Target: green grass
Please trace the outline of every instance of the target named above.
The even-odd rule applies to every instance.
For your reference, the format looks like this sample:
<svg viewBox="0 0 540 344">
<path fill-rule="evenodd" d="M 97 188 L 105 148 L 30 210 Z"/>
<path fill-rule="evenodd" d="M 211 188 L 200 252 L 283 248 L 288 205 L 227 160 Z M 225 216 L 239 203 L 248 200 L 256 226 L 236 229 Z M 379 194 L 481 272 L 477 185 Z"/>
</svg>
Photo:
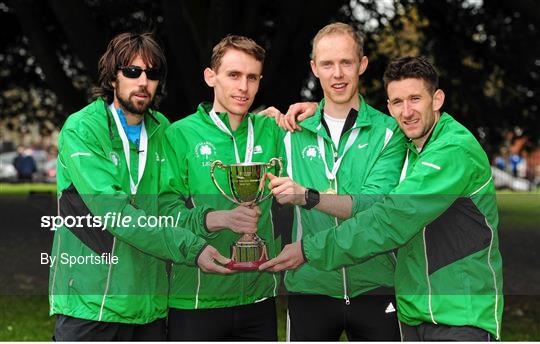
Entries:
<svg viewBox="0 0 540 344">
<path fill-rule="evenodd" d="M 540 230 L 540 193 L 501 192 L 497 194 L 497 203 L 499 208 L 500 228 L 506 228 L 533 229 Z"/>
<path fill-rule="evenodd" d="M 501 337 L 505 341 L 540 341 L 540 296 L 536 296 L 533 298 L 530 296 L 505 296 L 505 302 L 506 304 L 503 316 L 503 324 Z"/>
<path fill-rule="evenodd" d="M 56 184 L 34 183 L 15 184 L 5 183 L 0 183 L 0 195 L 23 195 L 27 194 L 31 192 L 47 192 L 56 193 Z"/>
<path fill-rule="evenodd" d="M 46 296 L 0 296 L 0 341 L 32 341 L 50 340 L 53 332 L 54 324 L 54 319 L 48 316 L 48 301 Z M 505 307 L 503 319 L 502 339 L 506 341 L 523 341 L 540 340 L 540 296 L 507 296 L 505 300 Z M 527 194 L 502 192 L 498 194 L 498 200 L 502 230 L 510 230 L 514 228 L 529 229 L 539 229 L 540 193 Z M 48 191 L 55 192 L 55 186 L 48 184 L 20 184 L 4 189 L 5 184 L 0 184 L 1 194 L 23 194 L 32 191 Z M 285 302 L 281 297 L 278 301 L 278 337 L 282 342 L 285 338 Z"/>
<path fill-rule="evenodd" d="M 51 340 L 54 326 L 54 319 L 48 316 L 48 300 L 47 296 L 0 296 L 0 341 L 36 341 Z"/>
</svg>

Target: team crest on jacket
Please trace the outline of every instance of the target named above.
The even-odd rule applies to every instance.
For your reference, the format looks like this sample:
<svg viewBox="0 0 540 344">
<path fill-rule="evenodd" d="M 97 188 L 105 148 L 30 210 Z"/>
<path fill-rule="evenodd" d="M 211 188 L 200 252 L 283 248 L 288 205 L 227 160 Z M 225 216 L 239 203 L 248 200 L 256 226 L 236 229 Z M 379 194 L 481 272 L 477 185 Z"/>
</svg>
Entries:
<svg viewBox="0 0 540 344">
<path fill-rule="evenodd" d="M 111 160 L 115 166 L 118 166 L 119 162 L 119 156 L 115 151 L 111 151 L 110 156 Z"/>
<path fill-rule="evenodd" d="M 204 141 L 199 143 L 195 146 L 195 155 L 198 159 L 209 160 L 211 156 L 216 154 L 216 149 L 214 145 L 210 142 L 208 141 Z"/>
<path fill-rule="evenodd" d="M 319 151 L 317 146 L 313 145 L 307 145 L 302 151 L 302 158 L 312 160 L 319 157 L 320 156 Z"/>
</svg>

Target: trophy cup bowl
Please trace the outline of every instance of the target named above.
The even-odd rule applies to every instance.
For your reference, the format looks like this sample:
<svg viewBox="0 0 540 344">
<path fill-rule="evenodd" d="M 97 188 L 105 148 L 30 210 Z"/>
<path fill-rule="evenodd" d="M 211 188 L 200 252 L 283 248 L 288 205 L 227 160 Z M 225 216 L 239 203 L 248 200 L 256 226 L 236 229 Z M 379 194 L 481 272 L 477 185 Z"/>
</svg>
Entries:
<svg viewBox="0 0 540 344">
<path fill-rule="evenodd" d="M 273 158 L 267 163 L 241 163 L 224 165 L 220 160 L 213 161 L 210 170 L 212 180 L 222 195 L 228 200 L 237 204 L 247 203 L 252 204 L 257 204 L 271 197 L 271 193 L 264 194 L 265 188 L 266 176 L 267 170 L 276 166 L 280 167 L 276 175 L 280 176 L 283 169 L 281 158 Z M 268 260 L 267 250 L 264 240 L 255 234 L 244 234 L 236 243 L 231 246 L 231 262 L 226 265 L 228 269 L 247 271 L 256 270 L 263 263 Z M 228 184 L 231 196 L 224 191 L 215 178 L 215 168 L 217 167 L 226 171 Z"/>
</svg>

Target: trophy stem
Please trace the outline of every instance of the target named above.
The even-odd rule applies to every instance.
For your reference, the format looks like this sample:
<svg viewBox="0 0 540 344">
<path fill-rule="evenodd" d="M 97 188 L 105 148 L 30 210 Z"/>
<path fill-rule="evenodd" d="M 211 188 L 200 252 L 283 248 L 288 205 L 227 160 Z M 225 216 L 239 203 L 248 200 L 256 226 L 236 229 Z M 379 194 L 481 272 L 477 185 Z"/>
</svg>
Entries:
<svg viewBox="0 0 540 344">
<path fill-rule="evenodd" d="M 268 260 L 267 248 L 263 240 L 255 234 L 244 234 L 232 247 L 231 261 L 225 266 L 231 270 L 246 271 L 250 271 L 257 270 L 259 266 Z"/>
</svg>

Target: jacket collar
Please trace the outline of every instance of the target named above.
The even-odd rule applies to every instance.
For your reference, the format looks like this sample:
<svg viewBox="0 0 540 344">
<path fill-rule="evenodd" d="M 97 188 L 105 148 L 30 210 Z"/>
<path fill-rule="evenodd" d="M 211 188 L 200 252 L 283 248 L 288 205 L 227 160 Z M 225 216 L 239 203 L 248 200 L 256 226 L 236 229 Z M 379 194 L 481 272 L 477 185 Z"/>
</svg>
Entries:
<svg viewBox="0 0 540 344">
<path fill-rule="evenodd" d="M 247 122 L 246 118 L 255 116 L 251 113 L 248 113 L 244 118 L 235 131 L 232 130 L 230 126 L 229 117 L 227 112 L 216 112 L 217 116 L 222 120 L 231 133 L 235 133 L 237 134 L 247 130 L 247 126 L 248 120 Z M 211 118 L 209 114 L 213 107 L 213 104 L 209 102 L 200 103 L 197 109 L 197 114 L 202 118 L 204 122 L 208 124 L 215 125 Z"/>
<path fill-rule="evenodd" d="M 322 123 L 323 115 L 324 111 L 325 99 L 323 98 L 319 104 L 314 115 L 306 120 L 299 122 L 299 125 L 304 128 L 327 139 L 330 139 L 326 129 Z M 372 124 L 370 117 L 368 113 L 369 111 L 368 106 L 364 100 L 363 96 L 358 94 L 360 106 L 359 110 L 357 113 L 356 119 L 350 130 L 357 128 L 369 126 Z M 351 112 L 356 110 L 352 109 L 351 108 Z M 351 114 L 349 112 L 349 117 Z"/>
</svg>

